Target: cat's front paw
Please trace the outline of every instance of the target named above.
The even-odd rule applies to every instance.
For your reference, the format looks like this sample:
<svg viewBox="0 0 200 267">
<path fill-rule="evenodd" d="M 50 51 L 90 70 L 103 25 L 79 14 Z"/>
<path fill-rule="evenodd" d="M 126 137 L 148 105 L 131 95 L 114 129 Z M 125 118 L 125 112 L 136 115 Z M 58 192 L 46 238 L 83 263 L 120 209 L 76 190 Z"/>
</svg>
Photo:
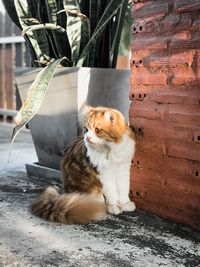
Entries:
<svg viewBox="0 0 200 267">
<path fill-rule="evenodd" d="M 117 205 L 108 205 L 107 209 L 108 207 L 108 211 L 109 213 L 117 215 L 123 212 L 123 210 L 121 206 Z"/>
<path fill-rule="evenodd" d="M 124 211 L 130 211 L 130 212 L 135 210 L 136 208 L 135 203 L 131 201 L 128 202 L 122 205 L 123 212 Z"/>
</svg>

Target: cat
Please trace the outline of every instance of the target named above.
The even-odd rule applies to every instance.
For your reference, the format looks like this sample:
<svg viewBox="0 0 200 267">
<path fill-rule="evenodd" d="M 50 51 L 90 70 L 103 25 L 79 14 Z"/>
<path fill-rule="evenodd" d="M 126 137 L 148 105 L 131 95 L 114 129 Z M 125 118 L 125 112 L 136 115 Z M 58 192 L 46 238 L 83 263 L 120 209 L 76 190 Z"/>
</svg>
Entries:
<svg viewBox="0 0 200 267">
<path fill-rule="evenodd" d="M 108 212 L 116 215 L 126 211 L 135 211 L 135 203 L 130 201 L 129 197 L 130 181 L 130 170 L 131 162 L 135 152 L 135 134 L 127 124 L 123 116 L 118 110 L 104 107 L 87 107 L 84 117 L 84 134 L 76 140 L 66 149 L 64 157 L 61 163 L 61 168 L 63 175 L 63 186 L 61 192 L 53 187 L 48 187 L 32 204 L 31 209 L 32 213 L 47 220 L 68 224 L 84 224 L 94 220 L 100 220 L 105 218 Z"/>
</svg>

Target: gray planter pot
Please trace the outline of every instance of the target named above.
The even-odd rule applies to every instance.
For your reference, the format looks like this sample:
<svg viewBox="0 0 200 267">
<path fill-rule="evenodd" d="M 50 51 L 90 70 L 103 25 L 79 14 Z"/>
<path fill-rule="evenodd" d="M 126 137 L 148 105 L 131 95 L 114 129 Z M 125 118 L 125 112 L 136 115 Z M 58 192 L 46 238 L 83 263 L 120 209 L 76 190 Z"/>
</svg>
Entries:
<svg viewBox="0 0 200 267">
<path fill-rule="evenodd" d="M 130 70 L 103 69 L 83 68 L 63 68 L 58 69 L 52 80 L 42 105 L 35 117 L 29 122 L 29 126 L 35 147 L 38 158 L 38 163 L 33 165 L 27 165 L 28 174 L 32 176 L 51 176 L 52 172 L 48 173 L 48 171 L 40 173 L 38 170 L 50 168 L 58 171 L 60 167 L 60 161 L 63 156 L 64 148 L 79 135 L 78 120 L 81 108 L 87 103 L 92 106 L 105 106 L 115 108 L 121 111 L 128 121 L 129 101 L 129 88 Z M 23 68 L 16 71 L 15 76 L 17 85 L 22 101 L 26 98 L 27 92 L 30 85 L 33 81 L 40 70 L 35 68 Z M 53 176 L 57 175 L 55 170 Z"/>
</svg>

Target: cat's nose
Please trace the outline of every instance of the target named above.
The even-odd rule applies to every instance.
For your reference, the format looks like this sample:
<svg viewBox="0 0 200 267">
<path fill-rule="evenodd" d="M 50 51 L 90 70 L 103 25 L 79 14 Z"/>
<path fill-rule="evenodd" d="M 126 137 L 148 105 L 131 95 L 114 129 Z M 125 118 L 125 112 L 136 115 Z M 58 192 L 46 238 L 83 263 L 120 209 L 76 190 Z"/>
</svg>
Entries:
<svg viewBox="0 0 200 267">
<path fill-rule="evenodd" d="M 91 137 L 87 136 L 86 139 L 87 142 L 91 142 Z"/>
</svg>

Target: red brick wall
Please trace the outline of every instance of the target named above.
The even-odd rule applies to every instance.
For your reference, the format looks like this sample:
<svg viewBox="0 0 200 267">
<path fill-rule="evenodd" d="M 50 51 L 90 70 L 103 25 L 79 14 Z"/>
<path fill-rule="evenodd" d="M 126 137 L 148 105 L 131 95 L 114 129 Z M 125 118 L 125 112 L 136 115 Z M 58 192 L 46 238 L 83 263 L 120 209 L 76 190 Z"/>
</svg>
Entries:
<svg viewBox="0 0 200 267">
<path fill-rule="evenodd" d="M 191 225 L 200 228 L 200 81 L 199 77 L 200 69 L 200 0 L 169 0 L 145 1 L 139 0 L 134 2 L 132 35 L 131 82 L 130 98 L 132 101 L 130 111 L 130 122 L 137 132 L 138 146 L 132 169 L 131 184 L 131 194 L 138 207 L 166 218 Z"/>
</svg>

